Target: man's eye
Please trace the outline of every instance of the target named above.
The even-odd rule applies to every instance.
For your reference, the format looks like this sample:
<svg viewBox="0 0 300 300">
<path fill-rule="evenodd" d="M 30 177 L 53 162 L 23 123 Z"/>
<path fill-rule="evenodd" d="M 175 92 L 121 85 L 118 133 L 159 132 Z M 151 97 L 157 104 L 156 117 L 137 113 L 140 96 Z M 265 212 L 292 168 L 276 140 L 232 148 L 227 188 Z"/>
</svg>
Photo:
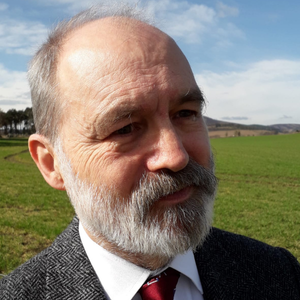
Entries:
<svg viewBox="0 0 300 300">
<path fill-rule="evenodd" d="M 123 135 L 131 133 L 133 130 L 133 125 L 131 124 L 129 124 L 125 126 L 115 132 L 116 134 Z"/>
<path fill-rule="evenodd" d="M 197 117 L 197 112 L 190 110 L 182 110 L 178 112 L 177 116 L 181 118 Z"/>
</svg>

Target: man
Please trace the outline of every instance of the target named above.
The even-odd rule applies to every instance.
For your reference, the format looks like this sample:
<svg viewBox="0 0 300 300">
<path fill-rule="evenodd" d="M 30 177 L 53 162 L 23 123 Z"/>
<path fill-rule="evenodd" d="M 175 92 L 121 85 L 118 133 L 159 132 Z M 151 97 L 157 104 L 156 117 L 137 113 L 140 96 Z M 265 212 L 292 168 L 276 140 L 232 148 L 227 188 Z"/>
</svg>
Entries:
<svg viewBox="0 0 300 300">
<path fill-rule="evenodd" d="M 162 299 L 146 297 L 143 285 L 151 276 L 157 276 L 161 282 L 172 277 L 168 270 L 178 270 L 174 276 L 175 299 L 300 299 L 300 267 L 296 259 L 286 250 L 274 248 L 259 242 L 211 228 L 212 209 L 217 180 L 213 174 L 214 167 L 206 127 L 202 118 L 203 96 L 196 83 L 188 62 L 174 41 L 164 33 L 149 24 L 134 10 L 125 6 L 106 10 L 95 7 L 58 26 L 30 63 L 29 76 L 37 133 L 29 138 L 29 148 L 33 158 L 48 184 L 57 189 L 66 190 L 78 216 L 51 246 L 3 279 L 0 284 L 1 299 L 140 299 Z M 147 286 L 158 286 L 158 282 L 150 280 Z"/>
</svg>

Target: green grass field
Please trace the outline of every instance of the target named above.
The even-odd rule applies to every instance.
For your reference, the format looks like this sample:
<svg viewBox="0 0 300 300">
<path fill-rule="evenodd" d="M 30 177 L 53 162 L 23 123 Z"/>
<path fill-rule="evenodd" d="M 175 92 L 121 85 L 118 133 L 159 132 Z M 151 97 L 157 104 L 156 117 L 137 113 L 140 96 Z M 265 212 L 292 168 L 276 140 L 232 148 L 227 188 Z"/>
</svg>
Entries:
<svg viewBox="0 0 300 300">
<path fill-rule="evenodd" d="M 219 179 L 219 188 L 215 206 L 215 213 L 214 226 L 261 240 L 273 245 L 288 248 L 300 261 L 300 134 L 287 135 L 217 139 L 212 140 L 212 146 L 216 161 L 216 172 Z M 65 228 L 72 218 L 74 213 L 65 193 L 51 188 L 45 183 L 27 151 L 27 140 L 18 139 L 8 140 L 0 140 L 0 245 L 0 274 L 6 274 L 44 248 L 51 244 L 55 237 Z"/>
<path fill-rule="evenodd" d="M 6 274 L 25 261 L 49 245 L 61 231 L 65 228 L 72 218 L 74 213 L 72 208 L 65 193 L 50 188 L 43 179 L 28 152 L 24 152 L 27 148 L 27 140 L 0 140 L 0 215 L 0 274 Z M 10 156 L 14 154 L 18 155 Z"/>
<path fill-rule="evenodd" d="M 215 206 L 214 226 L 261 240 L 275 246 L 281 246 L 288 249 L 300 260 L 300 134 L 289 135 L 245 137 L 212 140 L 212 145 L 216 160 L 216 173 L 219 179 L 219 188 Z"/>
</svg>

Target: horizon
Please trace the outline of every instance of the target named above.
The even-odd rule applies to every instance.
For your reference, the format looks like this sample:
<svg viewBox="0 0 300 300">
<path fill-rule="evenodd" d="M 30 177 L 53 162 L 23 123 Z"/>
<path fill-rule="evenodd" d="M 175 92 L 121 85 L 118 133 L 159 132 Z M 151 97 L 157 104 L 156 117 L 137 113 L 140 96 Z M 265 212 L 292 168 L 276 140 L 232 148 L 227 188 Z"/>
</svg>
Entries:
<svg viewBox="0 0 300 300">
<path fill-rule="evenodd" d="M 298 105 L 300 93 L 300 42 L 298 36 L 300 2 L 292 0 L 288 4 L 278 0 L 254 1 L 243 3 L 232 0 L 217 1 L 205 0 L 200 2 L 195 0 L 182 1 L 178 0 L 151 0 L 147 1 L 141 0 L 138 5 L 147 7 L 150 13 L 155 16 L 159 28 L 171 36 L 177 43 L 189 61 L 197 82 L 203 92 L 208 103 L 204 115 L 215 120 L 246 125 L 256 124 L 269 126 L 279 124 L 300 124 L 300 110 Z M 31 106 L 29 88 L 26 77 L 27 64 L 38 47 L 47 37 L 47 33 L 58 21 L 71 16 L 83 9 L 87 8 L 97 1 L 86 1 L 82 3 L 75 0 L 50 0 L 46 3 L 36 0 L 23 1 L 19 0 L 0 0 L 0 16 L 2 21 L 0 25 L 0 108 L 5 112 L 10 109 L 24 109 Z M 133 3 L 136 1 L 130 0 L 126 3 Z"/>
</svg>

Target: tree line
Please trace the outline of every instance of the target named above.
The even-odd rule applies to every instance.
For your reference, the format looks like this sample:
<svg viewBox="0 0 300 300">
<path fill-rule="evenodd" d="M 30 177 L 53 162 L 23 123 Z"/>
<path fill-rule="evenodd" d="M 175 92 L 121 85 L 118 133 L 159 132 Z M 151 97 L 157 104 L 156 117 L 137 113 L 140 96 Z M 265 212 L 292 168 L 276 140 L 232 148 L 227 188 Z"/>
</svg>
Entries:
<svg viewBox="0 0 300 300">
<path fill-rule="evenodd" d="M 24 110 L 9 109 L 7 112 L 3 112 L 0 107 L 0 134 L 6 135 L 25 134 L 30 134 L 34 132 L 35 132 L 34 122 L 33 119 L 32 108 L 28 107 Z"/>
</svg>

